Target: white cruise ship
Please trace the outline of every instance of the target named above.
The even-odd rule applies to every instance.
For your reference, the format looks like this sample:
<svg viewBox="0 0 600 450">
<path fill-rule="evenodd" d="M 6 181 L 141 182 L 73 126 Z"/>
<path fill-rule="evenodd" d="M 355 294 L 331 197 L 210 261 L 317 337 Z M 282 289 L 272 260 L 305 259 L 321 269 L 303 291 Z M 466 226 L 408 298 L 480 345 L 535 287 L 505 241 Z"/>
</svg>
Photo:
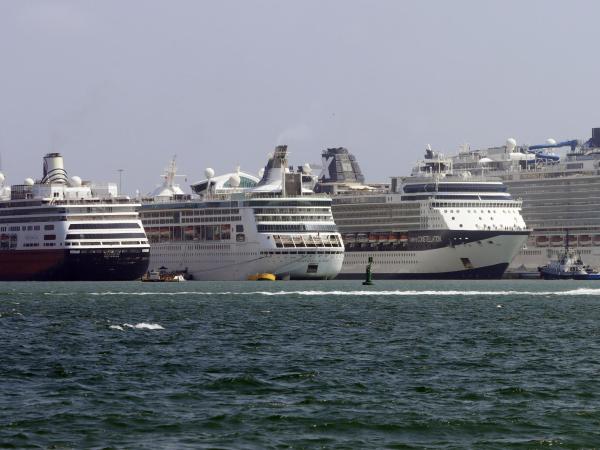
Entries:
<svg viewBox="0 0 600 450">
<path fill-rule="evenodd" d="M 147 270 L 149 259 L 149 245 L 137 212 L 138 205 L 118 196 L 116 184 L 94 185 L 75 176 L 68 179 L 61 154 L 51 153 L 44 157 L 43 178 L 37 182 L 28 177 L 23 184 L 0 188 L 0 281 L 37 280 L 132 280 L 138 278 Z M 4 175 L 0 175 L 0 181 L 4 183 Z"/>
<path fill-rule="evenodd" d="M 393 177 L 390 185 L 366 185 L 356 159 L 344 147 L 323 151 L 323 170 L 315 190 L 333 195 L 333 215 L 343 237 L 346 252 L 342 270 L 338 278 L 363 278 L 369 257 L 373 257 L 373 271 L 375 279 L 425 278 L 500 278 L 513 258 L 522 247 L 529 233 L 520 214 L 521 202 L 513 199 L 501 182 L 481 180 L 470 176 L 454 176 L 450 160 L 428 150 L 424 160 L 418 163 L 410 177 Z"/>
<path fill-rule="evenodd" d="M 207 179 L 192 185 L 193 196 L 185 195 L 175 183 L 176 169 L 173 161 L 164 176 L 164 182 L 149 198 L 144 200 L 140 212 L 152 248 L 150 267 L 156 269 L 163 267 L 174 272 L 182 272 L 194 280 L 246 280 L 258 274 L 266 273 L 275 275 L 279 279 L 332 279 L 340 272 L 344 256 L 344 247 L 331 213 L 331 200 L 328 196 L 318 195 L 303 185 L 311 182 L 312 178 L 306 173 L 290 171 L 287 165 L 287 146 L 278 146 L 269 161 L 260 180 L 252 175 L 238 171 L 234 173 L 215 177 L 211 168 L 206 170 Z"/>
<path fill-rule="evenodd" d="M 569 246 L 583 258 L 585 263 L 593 267 L 600 267 L 600 127 L 592 130 L 592 138 L 584 142 L 577 140 L 558 142 L 552 139 L 541 145 L 518 145 L 512 137 L 503 146 L 474 150 L 463 148 L 452 158 L 455 171 L 463 171 L 489 179 L 502 180 L 513 197 L 522 199 L 524 219 L 532 232 L 525 246 L 512 262 L 509 271 L 522 272 L 534 272 L 550 260 L 558 258 L 563 251 L 566 238 L 569 234 Z"/>
</svg>

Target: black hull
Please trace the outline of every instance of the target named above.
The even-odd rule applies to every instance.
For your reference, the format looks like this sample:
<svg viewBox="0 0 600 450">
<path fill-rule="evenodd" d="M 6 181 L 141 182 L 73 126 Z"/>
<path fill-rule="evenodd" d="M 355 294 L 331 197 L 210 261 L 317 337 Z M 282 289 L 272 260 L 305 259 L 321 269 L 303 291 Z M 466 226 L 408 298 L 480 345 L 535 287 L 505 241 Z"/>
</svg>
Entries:
<svg viewBox="0 0 600 450">
<path fill-rule="evenodd" d="M 373 275 L 373 280 L 387 280 L 410 279 L 501 279 L 509 264 L 507 263 L 501 263 L 499 264 L 473 269 L 468 269 L 460 271 L 433 273 L 379 273 L 375 272 Z M 342 280 L 346 279 L 349 280 L 365 279 L 365 272 L 361 273 L 340 273 L 335 279 Z"/>
<path fill-rule="evenodd" d="M 144 252 L 139 248 L 124 248 L 126 249 L 78 250 L 15 251 L 0 252 L 0 281 L 125 281 L 138 279 L 147 271 L 149 263 L 149 252 Z"/>
</svg>

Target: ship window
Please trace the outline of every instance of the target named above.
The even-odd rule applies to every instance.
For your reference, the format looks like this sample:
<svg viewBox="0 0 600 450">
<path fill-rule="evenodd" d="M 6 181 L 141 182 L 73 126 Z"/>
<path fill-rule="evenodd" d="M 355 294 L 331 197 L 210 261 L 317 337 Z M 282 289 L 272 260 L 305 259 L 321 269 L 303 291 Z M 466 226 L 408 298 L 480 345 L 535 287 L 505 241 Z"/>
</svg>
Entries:
<svg viewBox="0 0 600 450">
<path fill-rule="evenodd" d="M 54 225 L 52 224 L 50 225 L 44 225 L 44 230 L 54 230 Z"/>
<path fill-rule="evenodd" d="M 307 268 L 307 272 L 305 273 L 317 273 L 318 269 L 318 264 L 308 264 Z"/>
<path fill-rule="evenodd" d="M 244 232 L 244 228 L 243 225 L 238 224 L 237 226 L 236 224 L 236 232 L 239 233 Z"/>
<path fill-rule="evenodd" d="M 44 235 L 44 240 L 47 241 L 54 240 L 56 239 L 56 235 Z"/>
</svg>

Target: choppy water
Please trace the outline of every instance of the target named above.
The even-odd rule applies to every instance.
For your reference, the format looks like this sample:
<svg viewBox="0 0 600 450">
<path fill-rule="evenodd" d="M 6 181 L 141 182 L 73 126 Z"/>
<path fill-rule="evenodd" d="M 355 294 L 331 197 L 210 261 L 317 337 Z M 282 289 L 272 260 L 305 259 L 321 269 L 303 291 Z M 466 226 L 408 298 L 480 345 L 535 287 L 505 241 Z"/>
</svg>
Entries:
<svg viewBox="0 0 600 450">
<path fill-rule="evenodd" d="M 598 447 L 600 443 L 600 284 L 567 281 L 429 282 L 379 282 L 368 289 L 358 282 L 130 283 L 3 283 L 0 287 L 0 448 L 466 448 L 495 448 Z"/>
</svg>

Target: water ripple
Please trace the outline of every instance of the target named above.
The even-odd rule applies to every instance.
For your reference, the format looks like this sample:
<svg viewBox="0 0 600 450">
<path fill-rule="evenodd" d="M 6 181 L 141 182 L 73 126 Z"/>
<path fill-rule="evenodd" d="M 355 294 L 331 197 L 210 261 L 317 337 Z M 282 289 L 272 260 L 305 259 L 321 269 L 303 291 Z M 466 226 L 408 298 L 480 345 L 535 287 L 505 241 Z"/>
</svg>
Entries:
<svg viewBox="0 0 600 450">
<path fill-rule="evenodd" d="M 595 283 L 403 281 L 377 282 L 373 289 L 362 288 L 358 282 L 274 283 L 257 285 L 253 283 L 181 283 L 140 288 L 140 283 L 10 283 L 0 293 L 0 339 L 3 355 L 0 367 L 0 448 L 497 448 L 596 447 L 600 441 L 598 395 L 600 391 L 600 291 Z"/>
</svg>

